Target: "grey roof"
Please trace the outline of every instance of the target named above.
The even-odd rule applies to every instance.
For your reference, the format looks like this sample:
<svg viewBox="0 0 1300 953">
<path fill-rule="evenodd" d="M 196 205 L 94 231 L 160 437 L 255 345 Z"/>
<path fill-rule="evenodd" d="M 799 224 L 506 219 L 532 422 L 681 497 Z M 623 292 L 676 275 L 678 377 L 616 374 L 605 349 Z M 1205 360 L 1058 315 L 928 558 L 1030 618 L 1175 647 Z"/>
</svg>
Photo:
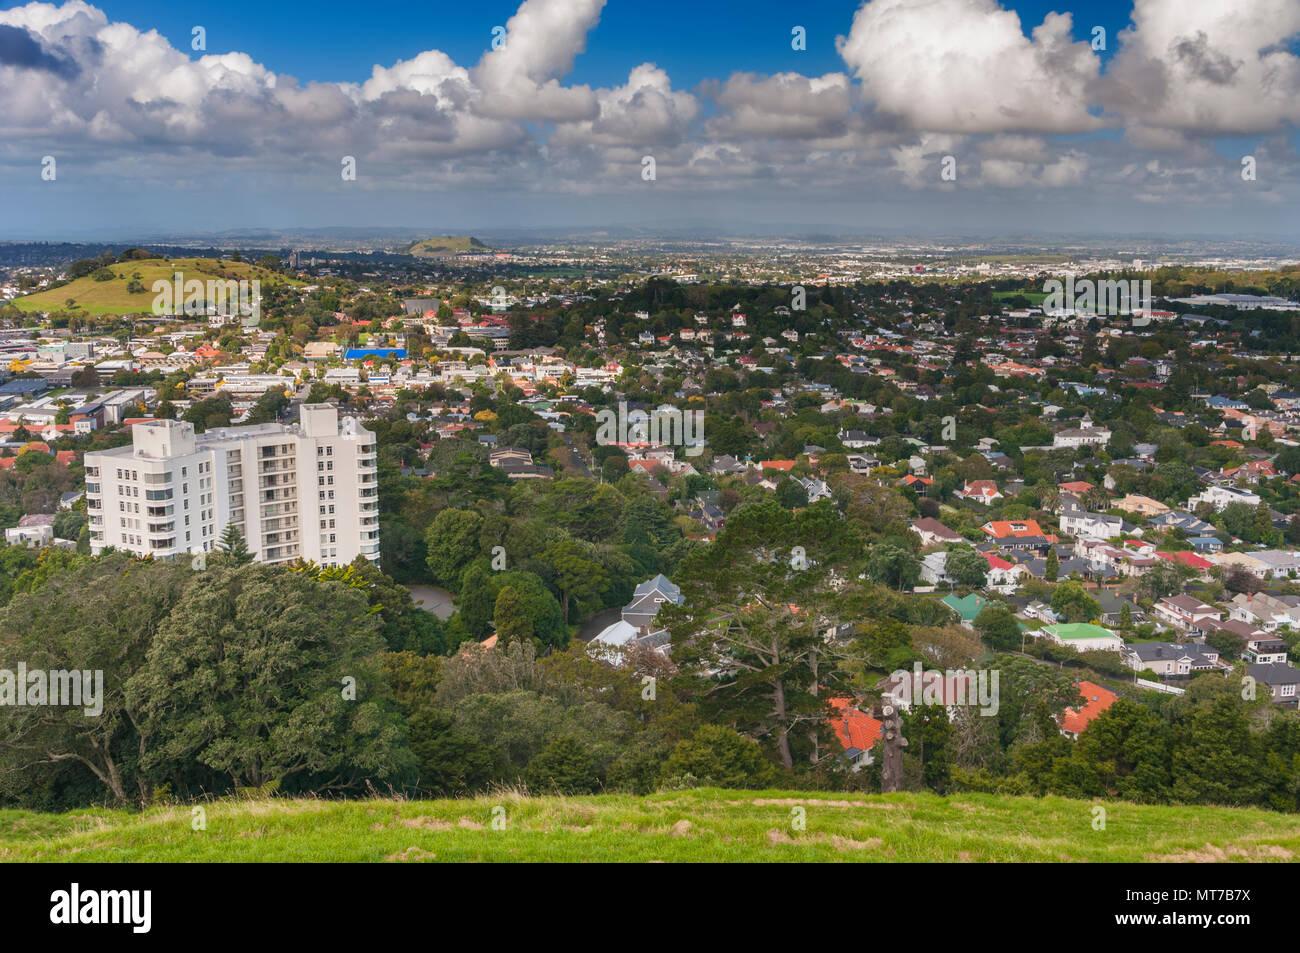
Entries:
<svg viewBox="0 0 1300 953">
<path fill-rule="evenodd" d="M 1185 658 L 1190 659 L 1194 665 L 1213 666 L 1214 662 L 1203 654 L 1200 646 L 1193 644 L 1181 644 L 1166 642 L 1139 642 L 1126 645 L 1123 650 L 1145 662 L 1160 660 L 1175 660 Z"/>
<path fill-rule="evenodd" d="M 1288 663 L 1253 663 L 1246 666 L 1249 675 L 1258 682 L 1269 686 L 1300 683 L 1300 671 Z"/>
</svg>

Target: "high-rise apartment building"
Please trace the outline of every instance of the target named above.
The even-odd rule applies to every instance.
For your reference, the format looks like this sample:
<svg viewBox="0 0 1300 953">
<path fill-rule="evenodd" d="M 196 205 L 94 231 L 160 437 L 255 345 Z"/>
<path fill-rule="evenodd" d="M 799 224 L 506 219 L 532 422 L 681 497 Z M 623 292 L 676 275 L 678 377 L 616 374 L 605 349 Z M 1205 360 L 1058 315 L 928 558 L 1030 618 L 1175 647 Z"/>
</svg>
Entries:
<svg viewBox="0 0 1300 953">
<path fill-rule="evenodd" d="M 109 547 L 161 558 L 212 550 L 228 523 L 238 528 L 257 561 L 281 564 L 299 558 L 325 564 L 347 564 L 360 555 L 374 562 L 379 558 L 378 495 L 375 436 L 350 417 L 339 419 L 337 408 L 329 404 L 303 404 L 297 425 L 265 424 L 219 428 L 198 435 L 191 424 L 170 419 L 134 424 L 131 445 L 84 454 L 92 553 Z"/>
</svg>

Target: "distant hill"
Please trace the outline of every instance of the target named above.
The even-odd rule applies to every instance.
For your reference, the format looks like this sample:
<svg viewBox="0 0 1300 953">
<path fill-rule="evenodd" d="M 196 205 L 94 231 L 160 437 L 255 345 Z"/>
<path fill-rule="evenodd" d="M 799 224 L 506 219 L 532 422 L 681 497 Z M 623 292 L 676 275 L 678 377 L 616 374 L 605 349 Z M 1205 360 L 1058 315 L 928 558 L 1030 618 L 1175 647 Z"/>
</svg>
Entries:
<svg viewBox="0 0 1300 953">
<path fill-rule="evenodd" d="M 405 247 L 402 252 L 418 258 L 441 258 L 470 252 L 490 250 L 488 246 L 471 236 L 444 236 L 418 240 Z"/>
<path fill-rule="evenodd" d="M 64 310 L 68 299 L 73 299 L 77 310 L 93 315 L 116 315 L 150 312 L 155 297 L 152 284 L 158 280 L 173 282 L 175 272 L 180 272 L 185 280 L 258 280 L 264 287 L 275 283 L 302 284 L 296 280 L 245 261 L 238 262 L 212 258 L 147 258 L 107 265 L 115 277 L 111 280 L 97 280 L 92 273 L 61 286 L 14 299 L 11 303 L 24 312 Z M 130 291 L 129 287 L 136 274 L 143 291 Z"/>
</svg>

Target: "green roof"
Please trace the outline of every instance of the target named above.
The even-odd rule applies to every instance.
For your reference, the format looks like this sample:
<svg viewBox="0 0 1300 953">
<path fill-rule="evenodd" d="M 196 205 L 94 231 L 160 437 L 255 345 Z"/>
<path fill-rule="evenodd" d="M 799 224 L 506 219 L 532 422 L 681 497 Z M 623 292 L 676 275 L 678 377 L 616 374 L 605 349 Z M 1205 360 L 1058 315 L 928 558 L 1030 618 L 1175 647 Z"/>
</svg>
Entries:
<svg viewBox="0 0 1300 953">
<path fill-rule="evenodd" d="M 1043 631 L 1051 634 L 1060 639 L 1067 640 L 1105 638 L 1114 637 L 1115 633 L 1103 627 L 1087 623 L 1067 623 L 1043 627 Z"/>
<path fill-rule="evenodd" d="M 943 598 L 940 602 L 957 612 L 963 622 L 973 621 L 985 605 L 985 600 L 976 594 L 972 593 L 965 597 L 959 598 L 951 594 Z"/>
</svg>

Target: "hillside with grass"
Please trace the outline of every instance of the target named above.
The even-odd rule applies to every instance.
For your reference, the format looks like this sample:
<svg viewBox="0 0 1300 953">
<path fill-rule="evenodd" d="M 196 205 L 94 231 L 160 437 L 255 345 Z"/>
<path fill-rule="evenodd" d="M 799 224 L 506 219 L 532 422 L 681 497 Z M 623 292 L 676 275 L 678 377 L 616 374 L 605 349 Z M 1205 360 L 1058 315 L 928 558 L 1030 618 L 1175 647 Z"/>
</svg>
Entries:
<svg viewBox="0 0 1300 953">
<path fill-rule="evenodd" d="M 155 295 L 152 289 L 155 281 L 173 282 L 175 273 L 180 272 L 183 280 L 259 280 L 263 288 L 280 282 L 299 286 L 301 282 L 252 263 L 209 258 L 149 258 L 109 264 L 105 266 L 113 275 L 112 279 L 100 280 L 93 274 L 83 276 L 61 286 L 14 299 L 11 303 L 26 313 L 70 309 L 93 315 L 116 315 L 150 312 Z"/>
<path fill-rule="evenodd" d="M 425 259 L 448 257 L 458 254 L 490 250 L 488 246 L 471 236 L 443 236 L 415 241 L 403 249 L 402 253 Z"/>
<path fill-rule="evenodd" d="M 0 859 L 7 861 L 346 861 L 630 861 L 1144 862 L 1291 861 L 1300 853 L 1300 818 L 1254 809 L 1152 806 L 1107 802 L 1104 829 L 1095 829 L 1092 803 L 1055 797 L 1028 798 L 973 794 L 944 797 L 922 792 L 885 795 L 697 789 L 644 796 L 529 797 L 513 793 L 462 800 L 412 801 L 381 799 L 358 801 L 227 799 L 204 804 L 202 819 L 190 806 L 158 807 L 139 813 L 94 809 L 52 815 L 14 810 L 0 812 Z"/>
</svg>

